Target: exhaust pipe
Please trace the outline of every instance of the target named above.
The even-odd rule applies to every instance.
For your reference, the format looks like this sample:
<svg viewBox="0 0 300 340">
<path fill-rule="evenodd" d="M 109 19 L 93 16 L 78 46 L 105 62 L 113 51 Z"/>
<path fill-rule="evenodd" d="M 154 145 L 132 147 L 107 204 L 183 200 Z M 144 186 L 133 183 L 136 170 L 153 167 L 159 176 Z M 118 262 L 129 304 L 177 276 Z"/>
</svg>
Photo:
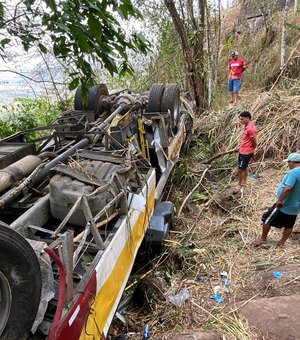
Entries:
<svg viewBox="0 0 300 340">
<path fill-rule="evenodd" d="M 0 192 L 2 192 L 13 185 L 15 182 L 32 173 L 33 170 L 42 162 L 41 158 L 38 157 L 33 155 L 29 155 L 3 169 L 0 170 Z"/>
</svg>

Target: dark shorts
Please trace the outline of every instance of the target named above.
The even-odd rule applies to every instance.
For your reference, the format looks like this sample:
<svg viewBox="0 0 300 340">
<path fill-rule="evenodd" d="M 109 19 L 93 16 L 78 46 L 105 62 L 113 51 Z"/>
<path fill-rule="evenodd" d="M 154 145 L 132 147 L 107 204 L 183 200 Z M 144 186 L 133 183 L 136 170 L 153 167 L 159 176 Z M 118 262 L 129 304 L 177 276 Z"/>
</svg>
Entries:
<svg viewBox="0 0 300 340">
<path fill-rule="evenodd" d="M 240 85 L 240 81 L 241 83 L 240 79 L 228 79 L 228 88 L 229 92 L 238 93 L 239 93 Z"/>
<path fill-rule="evenodd" d="M 262 216 L 262 222 L 271 226 L 278 228 L 293 228 L 294 225 L 297 217 L 297 215 L 289 215 L 282 212 L 274 205 L 273 206 L 269 208 L 267 212 L 265 212 Z"/>
<path fill-rule="evenodd" d="M 238 158 L 238 168 L 242 170 L 245 170 L 248 166 L 250 161 L 253 156 L 253 154 L 244 155 L 239 153 Z"/>
</svg>

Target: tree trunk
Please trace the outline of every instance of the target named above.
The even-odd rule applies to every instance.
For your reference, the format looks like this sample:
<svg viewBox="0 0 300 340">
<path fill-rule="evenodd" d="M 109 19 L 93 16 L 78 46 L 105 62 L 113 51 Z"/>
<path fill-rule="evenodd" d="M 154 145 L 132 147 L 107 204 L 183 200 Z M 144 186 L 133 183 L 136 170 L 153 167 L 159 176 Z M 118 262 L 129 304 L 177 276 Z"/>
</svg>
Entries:
<svg viewBox="0 0 300 340">
<path fill-rule="evenodd" d="M 207 51 L 207 99 L 208 107 L 210 107 L 212 98 L 212 70 L 211 63 L 212 65 L 211 58 L 211 49 L 210 34 L 210 30 L 209 13 L 207 5 L 206 7 L 206 28 L 205 33 L 206 31 Z"/>
<path fill-rule="evenodd" d="M 207 68 L 206 70 L 205 55 L 204 46 L 206 26 L 206 8 L 207 0 L 198 0 L 198 6 L 200 18 L 200 22 L 198 30 L 200 34 L 197 37 L 199 49 L 198 50 L 199 53 L 197 59 L 197 63 L 198 67 L 197 68 L 198 74 L 199 88 L 200 108 L 200 112 L 204 112 L 207 107 L 207 78 L 206 74 Z"/>
<path fill-rule="evenodd" d="M 286 33 L 285 24 L 287 20 L 288 13 L 288 9 L 289 3 L 290 0 L 286 0 L 284 11 L 283 21 L 281 39 L 281 54 L 280 52 L 281 67 L 279 68 L 283 69 L 285 64 L 286 54 Z"/>
<path fill-rule="evenodd" d="M 192 32 L 188 30 L 188 26 L 184 27 L 184 21 L 180 16 L 175 6 L 174 0 L 164 0 L 164 2 L 172 19 L 176 31 L 179 37 L 184 58 L 186 71 L 192 96 L 195 101 L 198 113 L 202 113 L 207 107 L 205 70 L 204 59 L 204 51 L 203 44 L 205 36 L 204 34 L 205 24 L 205 8 L 206 0 L 202 1 L 198 0 L 199 11 L 200 15 L 200 25 L 194 17 L 194 9 L 192 0 L 188 0 L 187 7 L 188 12 L 193 18 L 189 18 L 192 28 Z M 191 39 L 195 34 L 192 34 L 196 31 L 196 39 Z"/>
</svg>

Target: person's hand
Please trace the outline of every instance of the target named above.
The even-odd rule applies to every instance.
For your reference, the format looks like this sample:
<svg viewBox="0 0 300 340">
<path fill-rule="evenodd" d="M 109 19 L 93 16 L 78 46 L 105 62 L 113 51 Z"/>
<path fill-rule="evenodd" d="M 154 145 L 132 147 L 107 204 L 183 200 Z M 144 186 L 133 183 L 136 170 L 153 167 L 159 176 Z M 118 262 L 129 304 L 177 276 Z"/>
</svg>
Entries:
<svg viewBox="0 0 300 340">
<path fill-rule="evenodd" d="M 279 207 L 284 205 L 283 202 L 279 201 L 278 200 L 275 204 L 276 207 Z"/>
<path fill-rule="evenodd" d="M 253 161 L 256 162 L 257 158 L 255 153 L 253 153 L 252 156 Z"/>
</svg>

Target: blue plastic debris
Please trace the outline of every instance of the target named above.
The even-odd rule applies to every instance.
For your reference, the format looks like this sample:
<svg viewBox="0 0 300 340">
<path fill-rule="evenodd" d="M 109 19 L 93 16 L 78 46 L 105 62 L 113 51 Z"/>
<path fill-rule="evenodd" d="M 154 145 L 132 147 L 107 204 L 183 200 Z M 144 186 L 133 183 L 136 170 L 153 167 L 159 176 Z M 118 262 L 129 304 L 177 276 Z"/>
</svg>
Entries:
<svg viewBox="0 0 300 340">
<path fill-rule="evenodd" d="M 220 303 L 225 301 L 218 295 L 214 294 L 209 297 L 212 298 L 215 302 Z"/>
<path fill-rule="evenodd" d="M 204 275 L 201 275 L 197 277 L 197 281 L 201 282 L 205 282 L 205 281 L 209 280 L 208 276 Z"/>
<path fill-rule="evenodd" d="M 144 327 L 143 336 L 143 340 L 148 340 L 150 337 L 149 325 L 147 323 Z"/>
<path fill-rule="evenodd" d="M 273 273 L 272 271 L 272 276 L 275 278 L 282 278 L 283 274 L 282 273 L 278 271 L 274 271 Z"/>
<path fill-rule="evenodd" d="M 231 281 L 230 281 L 226 278 L 221 278 L 222 283 L 227 287 L 231 286 Z"/>
<path fill-rule="evenodd" d="M 227 275 L 227 272 L 223 271 L 225 272 L 221 272 L 220 274 L 222 283 L 227 287 L 231 286 L 231 282 L 227 277 L 228 273 Z"/>
<path fill-rule="evenodd" d="M 257 179 L 257 173 L 255 172 L 253 172 L 248 176 L 252 179 Z"/>
</svg>

